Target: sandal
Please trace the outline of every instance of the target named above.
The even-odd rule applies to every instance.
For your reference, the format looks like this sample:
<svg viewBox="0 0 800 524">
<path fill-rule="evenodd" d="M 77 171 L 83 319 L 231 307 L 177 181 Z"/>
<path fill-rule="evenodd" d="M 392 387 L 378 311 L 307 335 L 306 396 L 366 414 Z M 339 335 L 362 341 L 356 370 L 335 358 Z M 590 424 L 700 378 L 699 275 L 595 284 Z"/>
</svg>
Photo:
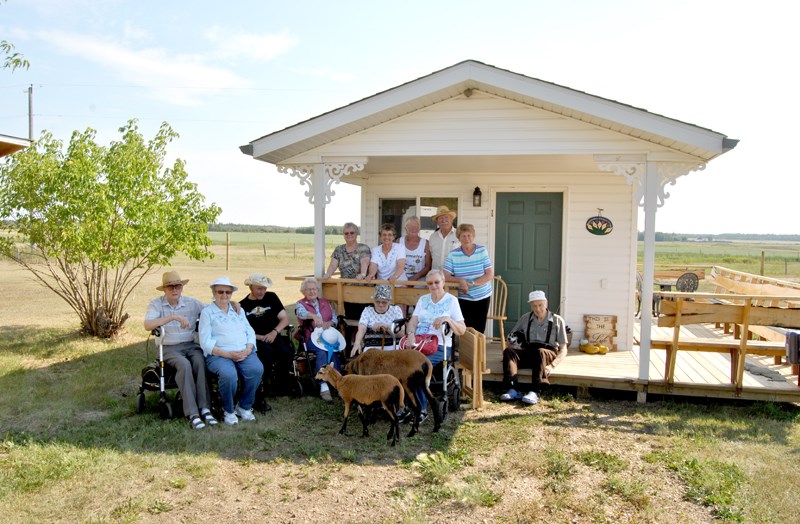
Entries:
<svg viewBox="0 0 800 524">
<path fill-rule="evenodd" d="M 206 409 L 201 412 L 201 414 L 206 424 L 210 426 L 217 425 L 218 423 L 217 419 L 214 417 L 210 411 Z"/>
<path fill-rule="evenodd" d="M 205 428 L 205 424 L 198 415 L 193 415 L 195 416 L 190 417 L 190 422 L 192 429 L 197 430 Z"/>
</svg>

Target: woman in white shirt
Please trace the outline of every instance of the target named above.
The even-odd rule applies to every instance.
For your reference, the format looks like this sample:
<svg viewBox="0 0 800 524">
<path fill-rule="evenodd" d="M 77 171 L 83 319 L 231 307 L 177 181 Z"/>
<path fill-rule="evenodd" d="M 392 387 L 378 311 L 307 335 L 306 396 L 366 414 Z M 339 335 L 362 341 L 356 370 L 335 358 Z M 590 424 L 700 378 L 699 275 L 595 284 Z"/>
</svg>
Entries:
<svg viewBox="0 0 800 524">
<path fill-rule="evenodd" d="M 394 225 L 390 224 L 385 224 L 381 226 L 380 237 L 381 243 L 373 248 L 371 258 L 367 280 L 386 280 L 392 282 L 399 280 L 405 280 L 405 248 L 398 244 L 394 243 L 396 232 Z"/>
<path fill-rule="evenodd" d="M 405 248 L 406 257 L 405 270 L 406 279 L 409 281 L 417 281 L 423 279 L 431 267 L 431 262 L 429 252 L 429 245 L 426 239 L 420 237 L 419 233 L 421 228 L 420 220 L 417 216 L 412 216 L 407 219 L 404 226 L 406 234 L 400 238 L 399 244 Z"/>
</svg>

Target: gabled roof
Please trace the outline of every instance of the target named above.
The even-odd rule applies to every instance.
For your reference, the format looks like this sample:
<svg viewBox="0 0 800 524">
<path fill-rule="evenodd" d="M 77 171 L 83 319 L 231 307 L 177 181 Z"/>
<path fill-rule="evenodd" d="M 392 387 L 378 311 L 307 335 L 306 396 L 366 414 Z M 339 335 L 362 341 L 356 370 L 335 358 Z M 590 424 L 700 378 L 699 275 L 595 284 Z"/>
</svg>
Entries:
<svg viewBox="0 0 800 524">
<path fill-rule="evenodd" d="M 477 90 L 588 123 L 694 156 L 707 161 L 735 147 L 738 141 L 715 131 L 669 118 L 635 107 L 471 60 L 467 60 L 441 70 L 259 138 L 239 148 L 242 152 L 260 160 L 276 164 L 315 148 L 462 94 L 469 90 Z"/>
<path fill-rule="evenodd" d="M 33 143 L 29 140 L 5 135 L 0 135 L 0 157 L 3 157 L 29 147 Z"/>
</svg>

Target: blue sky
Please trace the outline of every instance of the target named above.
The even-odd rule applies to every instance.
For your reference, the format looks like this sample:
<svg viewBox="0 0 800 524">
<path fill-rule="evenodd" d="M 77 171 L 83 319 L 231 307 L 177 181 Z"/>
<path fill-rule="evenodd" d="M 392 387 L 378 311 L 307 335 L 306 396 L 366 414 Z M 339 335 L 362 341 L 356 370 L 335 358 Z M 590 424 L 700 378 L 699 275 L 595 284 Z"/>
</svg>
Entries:
<svg viewBox="0 0 800 524">
<path fill-rule="evenodd" d="M 298 181 L 240 153 L 238 147 L 256 138 L 470 58 L 715 130 L 742 141 L 736 149 L 711 162 L 705 171 L 680 178 L 657 216 L 658 231 L 707 232 L 800 233 L 793 213 L 800 190 L 792 129 L 798 119 L 796 57 L 800 42 L 787 2 L 701 1 L 427 1 L 200 1 L 0 0 L 0 38 L 13 42 L 31 63 L 29 71 L 0 72 L 0 134 L 28 136 L 27 87 L 32 84 L 35 138 L 44 128 L 67 142 L 74 129 L 95 128 L 102 143 L 118 138 L 117 129 L 131 118 L 138 118 L 144 134 L 150 138 L 163 120 L 182 135 L 170 148 L 171 155 L 185 159 L 190 176 L 207 198 L 223 207 L 222 222 L 311 226 L 314 214 Z M 357 220 L 358 190 L 341 183 L 326 214 L 329 224 Z"/>
</svg>

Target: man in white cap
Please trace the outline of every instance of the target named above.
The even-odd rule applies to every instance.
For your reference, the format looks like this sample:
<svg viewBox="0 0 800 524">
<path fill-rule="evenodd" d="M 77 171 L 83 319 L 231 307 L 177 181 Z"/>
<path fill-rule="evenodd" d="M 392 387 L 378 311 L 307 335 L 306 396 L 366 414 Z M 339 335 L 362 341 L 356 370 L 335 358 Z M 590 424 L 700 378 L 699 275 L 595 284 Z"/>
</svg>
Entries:
<svg viewBox="0 0 800 524">
<path fill-rule="evenodd" d="M 510 389 L 499 398 L 504 401 L 520 400 L 524 403 L 532 405 L 538 403 L 538 394 L 541 384 L 549 384 L 549 371 L 563 359 L 567 352 L 567 341 L 566 326 L 563 318 L 549 311 L 546 295 L 543 291 L 532 291 L 529 295 L 531 311 L 520 317 L 508 338 L 517 340 L 514 344 L 510 339 L 503 353 L 503 364 L 504 384 Z M 532 388 L 525 396 L 519 390 L 517 373 L 519 368 L 532 368 Z"/>
<path fill-rule="evenodd" d="M 165 292 L 163 296 L 150 301 L 145 315 L 144 328 L 149 331 L 161 327 L 163 335 L 164 359 L 165 363 L 175 369 L 175 379 L 183 400 L 183 410 L 193 429 L 201 429 L 208 425 L 215 425 L 218 421 L 210 414 L 209 393 L 206 381 L 206 366 L 202 349 L 194 340 L 196 323 L 205 305 L 196 299 L 182 295 L 183 287 L 188 283 L 188 279 L 181 279 L 177 271 L 167 271 L 162 276 L 162 285 L 155 289 Z"/>
<path fill-rule="evenodd" d="M 432 233 L 429 239 L 429 251 L 427 254 L 429 264 L 425 263 L 432 269 L 442 269 L 448 254 L 460 245 L 453 223 L 457 215 L 456 211 L 452 211 L 445 205 L 437 207 L 437 213 L 431 218 L 438 224 L 438 229 Z"/>
</svg>

